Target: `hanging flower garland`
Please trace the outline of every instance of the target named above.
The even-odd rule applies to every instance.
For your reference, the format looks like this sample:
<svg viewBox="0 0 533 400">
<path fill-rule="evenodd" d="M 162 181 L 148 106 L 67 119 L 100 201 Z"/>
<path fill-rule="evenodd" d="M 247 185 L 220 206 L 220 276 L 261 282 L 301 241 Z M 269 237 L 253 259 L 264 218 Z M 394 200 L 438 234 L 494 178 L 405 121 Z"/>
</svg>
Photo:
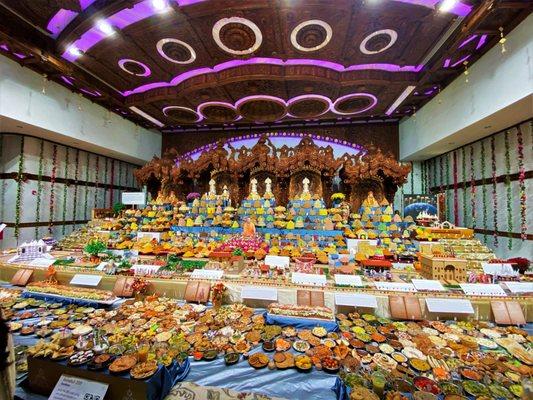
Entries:
<svg viewBox="0 0 533 400">
<path fill-rule="evenodd" d="M 518 179 L 519 183 L 519 193 L 520 209 L 520 213 L 521 227 L 520 225 L 521 240 L 523 241 L 527 239 L 527 231 L 526 208 L 526 197 L 525 178 L 524 155 L 523 134 L 520 126 L 517 127 L 518 159 L 519 175 Z"/>
<path fill-rule="evenodd" d="M 461 164 L 462 180 L 461 178 L 462 184 L 462 196 L 463 216 L 462 223 L 464 227 L 468 226 L 467 223 L 467 187 L 466 178 L 467 180 L 466 173 L 466 151 L 465 147 L 462 147 L 461 152 Z"/>
<path fill-rule="evenodd" d="M 492 186 L 493 208 L 493 216 L 494 234 L 493 232 L 494 240 L 494 245 L 497 249 L 499 242 L 497 231 L 498 231 L 498 211 L 497 186 L 496 165 L 495 142 L 495 136 L 492 136 L 490 141 L 491 151 L 491 156 L 492 178 Z"/>
<path fill-rule="evenodd" d="M 472 223 L 472 228 L 476 228 L 476 189 L 475 180 L 474 157 L 474 147 L 470 145 L 470 192 Z"/>
<path fill-rule="evenodd" d="M 108 183 L 108 159 L 106 158 L 104 158 L 105 161 L 104 176 L 103 182 L 104 186 L 104 195 L 103 208 L 106 208 L 107 191 L 108 189 L 107 185 Z"/>
<path fill-rule="evenodd" d="M 506 130 L 504 134 L 505 152 L 506 178 L 505 177 L 506 193 L 507 219 L 508 227 L 508 231 L 510 234 L 513 230 L 512 198 L 512 192 L 510 174 L 511 166 L 510 151 L 509 136 L 509 132 Z M 512 251 L 512 239 L 509 235 L 508 245 L 508 249 Z"/>
<path fill-rule="evenodd" d="M 66 224 L 67 204 L 67 200 L 69 181 L 68 182 L 69 160 L 69 149 L 70 148 L 66 147 L 65 166 L 64 173 L 65 181 L 63 193 L 63 197 L 62 224 L 62 234 L 65 235 L 66 233 Z"/>
<path fill-rule="evenodd" d="M 115 160 L 113 158 L 111 161 L 111 171 L 110 190 L 110 207 L 112 208 L 114 204 L 114 175 L 115 168 L 114 164 Z"/>
<path fill-rule="evenodd" d="M 122 163 L 120 160 L 118 163 L 118 183 L 119 191 L 118 195 L 121 202 L 122 184 Z"/>
<path fill-rule="evenodd" d="M 486 168 L 485 147 L 485 143 L 483 140 L 481 143 L 481 152 L 480 156 L 481 162 L 481 168 L 482 190 L 482 212 L 483 228 L 486 229 L 487 227 L 487 210 L 485 176 Z M 484 235 L 484 243 L 487 243 L 487 235 Z"/>
<path fill-rule="evenodd" d="M 16 178 L 17 184 L 16 200 L 15 211 L 15 218 L 14 237 L 18 240 L 20 233 L 20 223 L 21 213 L 22 191 L 22 185 L 24 181 L 24 150 L 25 136 L 21 136 L 20 149 L 20 153 L 18 165 L 18 170 Z"/>
<path fill-rule="evenodd" d="M 84 204 L 84 220 L 87 221 L 88 219 L 88 215 L 87 217 L 88 211 L 88 183 L 89 179 L 90 163 L 90 154 L 91 153 L 87 152 L 87 158 L 85 176 L 85 183 Z"/>
<path fill-rule="evenodd" d="M 455 150 L 452 154 L 453 170 L 453 209 L 454 223 L 455 225 L 459 225 L 459 221 L 458 200 L 458 186 L 457 157 L 457 153 Z"/>
<path fill-rule="evenodd" d="M 57 167 L 57 146 L 55 143 L 53 146 L 52 163 L 51 180 L 50 178 L 51 187 L 50 191 L 49 212 L 49 221 L 48 228 L 49 234 L 52 234 L 53 221 L 55 204 L 54 205 L 55 195 L 55 186 Z"/>
<path fill-rule="evenodd" d="M 44 148 L 44 140 L 41 139 L 40 144 L 39 156 L 38 177 L 37 181 L 36 206 L 36 215 L 35 219 L 36 223 L 35 230 L 35 238 L 37 241 L 39 234 L 39 228 L 38 224 L 40 221 L 41 198 L 42 192 L 42 180 L 43 170 Z"/>
<path fill-rule="evenodd" d="M 409 163 L 411 164 L 410 181 L 410 187 L 411 185 L 410 193 L 413 194 L 414 194 L 414 166 L 413 162 Z"/>
<path fill-rule="evenodd" d="M 444 171 L 443 160 L 443 156 L 439 157 L 439 174 L 440 172 L 439 181 L 439 189 L 440 193 L 443 193 L 444 191 L 443 182 L 444 184 Z"/>
<path fill-rule="evenodd" d="M 97 154 L 96 158 L 95 173 L 95 183 L 94 202 L 94 208 L 98 208 L 98 199 L 99 179 L 99 157 Z"/>
<path fill-rule="evenodd" d="M 445 166 L 444 166 L 446 174 L 446 184 L 445 182 L 446 188 L 446 193 L 448 193 L 448 188 L 450 184 L 450 173 L 449 158 L 449 154 L 448 152 L 445 156 Z M 452 218 L 450 213 L 452 209 L 453 208 L 449 205 L 452 201 L 452 200 L 451 196 L 446 195 L 446 218 L 448 221 Z"/>
<path fill-rule="evenodd" d="M 79 163 L 79 149 L 76 149 L 75 160 L 74 184 L 74 190 L 73 209 L 73 213 L 74 229 L 76 229 L 76 225 L 75 221 L 77 220 L 77 205 L 78 189 L 78 185 Z"/>
</svg>

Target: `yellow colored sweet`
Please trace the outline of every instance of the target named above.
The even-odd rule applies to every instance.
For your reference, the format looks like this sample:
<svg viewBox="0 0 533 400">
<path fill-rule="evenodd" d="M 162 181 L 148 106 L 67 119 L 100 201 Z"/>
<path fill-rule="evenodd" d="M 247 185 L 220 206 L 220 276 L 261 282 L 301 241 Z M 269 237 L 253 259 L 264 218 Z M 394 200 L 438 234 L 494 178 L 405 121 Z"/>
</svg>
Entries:
<svg viewBox="0 0 533 400">
<path fill-rule="evenodd" d="M 185 226 L 188 227 L 192 227 L 194 226 L 194 222 L 191 218 L 187 218 Z"/>
<path fill-rule="evenodd" d="M 320 208 L 319 213 L 318 215 L 323 216 L 327 216 L 328 214 L 328 210 L 326 209 L 321 209 Z"/>
<path fill-rule="evenodd" d="M 292 220 L 288 222 L 287 221 L 286 228 L 286 229 L 290 230 L 295 229 L 295 224 Z"/>
</svg>

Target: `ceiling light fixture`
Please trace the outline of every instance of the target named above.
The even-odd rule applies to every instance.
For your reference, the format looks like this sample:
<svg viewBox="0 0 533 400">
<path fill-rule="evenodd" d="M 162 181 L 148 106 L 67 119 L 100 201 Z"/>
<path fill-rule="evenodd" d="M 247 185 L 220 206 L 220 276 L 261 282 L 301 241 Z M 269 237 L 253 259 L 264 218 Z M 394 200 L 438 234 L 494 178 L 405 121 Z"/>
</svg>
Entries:
<svg viewBox="0 0 533 400">
<path fill-rule="evenodd" d="M 448 12 L 453 9 L 455 5 L 456 5 L 458 0 L 443 0 L 440 5 L 439 7 L 439 11 L 444 12 Z"/>
<path fill-rule="evenodd" d="M 74 45 L 70 45 L 72 46 L 69 46 L 67 51 L 68 51 L 69 54 L 75 57 L 78 57 L 82 55 L 82 53 L 80 49 Z"/>
<path fill-rule="evenodd" d="M 166 0 L 152 0 L 152 5 L 153 9 L 157 12 L 164 12 L 168 11 L 168 4 Z"/>
<path fill-rule="evenodd" d="M 96 25 L 99 30 L 104 34 L 107 36 L 113 35 L 115 32 L 115 31 L 112 25 L 105 20 L 99 20 Z"/>
<path fill-rule="evenodd" d="M 416 87 L 417 86 L 407 86 L 406 88 L 395 101 L 389 108 L 386 112 L 385 115 L 390 116 L 401 104 L 411 93 Z"/>
<path fill-rule="evenodd" d="M 164 125 L 163 123 L 153 117 L 141 110 L 134 106 L 130 106 L 129 109 L 142 117 L 146 119 L 154 124 L 159 127 L 163 127 Z"/>
</svg>

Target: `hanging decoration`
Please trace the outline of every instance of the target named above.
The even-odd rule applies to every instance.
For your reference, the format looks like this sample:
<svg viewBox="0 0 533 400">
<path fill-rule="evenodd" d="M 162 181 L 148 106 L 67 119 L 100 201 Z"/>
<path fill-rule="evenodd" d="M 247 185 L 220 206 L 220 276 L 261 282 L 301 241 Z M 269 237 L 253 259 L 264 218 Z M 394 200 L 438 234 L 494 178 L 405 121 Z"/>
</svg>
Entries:
<svg viewBox="0 0 533 400">
<path fill-rule="evenodd" d="M 115 170 L 114 164 L 115 160 L 113 158 L 111 161 L 111 171 L 110 190 L 110 207 L 112 208 L 114 204 L 114 168 Z"/>
<path fill-rule="evenodd" d="M 482 212 L 483 228 L 486 229 L 487 227 L 487 210 L 486 187 L 485 176 L 486 168 L 485 147 L 485 143 L 483 140 L 481 143 L 481 153 L 480 157 L 481 165 L 482 192 Z M 484 235 L 484 243 L 487 243 L 487 235 Z"/>
<path fill-rule="evenodd" d="M 464 67 L 465 83 L 468 83 L 469 81 L 469 77 L 468 79 L 469 74 L 468 65 L 468 61 L 464 61 L 463 63 Z"/>
<path fill-rule="evenodd" d="M 476 225 L 476 188 L 475 181 L 474 158 L 474 148 L 472 144 L 470 147 L 470 198 L 471 202 L 472 228 L 475 229 Z"/>
<path fill-rule="evenodd" d="M 510 151 L 509 136 L 509 132 L 505 131 L 504 135 L 505 153 L 505 157 L 506 175 L 505 179 L 506 193 L 507 219 L 508 231 L 510 234 L 513 230 L 512 196 L 511 180 L 510 176 L 511 166 Z M 512 243 L 513 241 L 511 236 L 509 236 L 508 245 L 508 249 L 511 250 L 513 245 Z"/>
<path fill-rule="evenodd" d="M 462 190 L 463 198 L 462 202 L 463 210 L 463 221 L 462 219 L 463 226 L 468 226 L 467 221 L 467 186 L 466 163 L 466 148 L 462 146 L 461 153 L 462 151 L 461 158 L 462 183 Z"/>
<path fill-rule="evenodd" d="M 94 202 L 94 208 L 98 208 L 98 199 L 99 179 L 99 157 L 97 154 L 96 158 L 95 173 L 95 183 Z"/>
<path fill-rule="evenodd" d="M 437 185 L 437 162 L 436 158 L 434 158 L 432 164 L 433 179 L 432 181 L 433 187 L 436 187 Z"/>
<path fill-rule="evenodd" d="M 104 185 L 103 204 L 103 208 L 106 208 L 107 195 L 108 185 L 107 187 L 108 179 L 108 160 L 105 156 L 104 158 L 105 162 L 104 172 L 103 187 Z"/>
<path fill-rule="evenodd" d="M 499 44 L 501 45 L 501 52 L 502 54 L 506 52 L 506 46 L 505 48 L 506 39 L 503 32 L 504 28 L 500 26 L 499 28 L 500 34 Z"/>
<path fill-rule="evenodd" d="M 517 128 L 517 142 L 518 146 L 517 150 L 518 154 L 518 167 L 519 175 L 518 179 L 519 185 L 520 217 L 521 225 L 520 227 L 521 239 L 523 241 L 527 239 L 527 229 L 526 208 L 526 204 L 527 196 L 526 198 L 525 176 L 524 155 L 523 136 L 522 131 L 520 125 Z"/>
<path fill-rule="evenodd" d="M 414 169 L 413 162 L 410 162 L 411 167 L 410 178 L 410 183 L 411 189 L 410 193 L 412 194 L 416 193 L 414 191 Z"/>
<path fill-rule="evenodd" d="M 122 162 L 120 161 L 118 161 L 118 184 L 119 188 L 118 195 L 121 203 L 122 184 L 122 171 L 123 173 L 122 166 Z"/>
<path fill-rule="evenodd" d="M 49 208 L 49 221 L 48 228 L 49 234 L 52 234 L 53 220 L 55 208 L 54 199 L 55 201 L 55 186 L 57 167 L 57 145 L 55 144 L 53 145 L 52 162 L 52 167 L 50 183 L 51 183 L 50 195 Z"/>
<path fill-rule="evenodd" d="M 69 164 L 69 149 L 70 148 L 66 147 L 65 164 L 64 174 L 65 180 L 65 181 L 63 193 L 63 199 L 62 222 L 62 234 L 65 235 L 66 233 L 66 225 L 67 203 L 68 190 L 69 182 L 68 178 Z"/>
<path fill-rule="evenodd" d="M 75 162 L 74 183 L 74 188 L 73 209 L 73 217 L 74 229 L 76 229 L 77 211 L 78 184 L 79 164 L 79 149 L 76 149 L 75 158 Z"/>
<path fill-rule="evenodd" d="M 443 160 L 443 156 L 439 157 L 439 174 L 440 172 L 439 181 L 439 189 L 440 193 L 444 193 L 444 189 L 443 185 L 444 179 L 444 173 Z"/>
<path fill-rule="evenodd" d="M 450 174 L 449 157 L 449 153 L 448 153 L 444 155 L 445 159 L 445 165 L 444 167 L 446 175 L 445 188 L 446 186 L 446 194 L 448 191 L 448 189 L 450 185 Z M 451 218 L 450 212 L 452 208 L 450 204 L 452 200 L 451 196 L 446 196 L 446 219 L 449 221 Z"/>
<path fill-rule="evenodd" d="M 39 226 L 41 210 L 42 183 L 43 170 L 44 158 L 44 141 L 45 140 L 41 139 L 40 144 L 39 155 L 38 176 L 37 180 L 36 209 L 36 215 L 35 220 L 36 224 L 35 229 L 35 239 L 37 240 L 39 237 Z"/>
<path fill-rule="evenodd" d="M 87 158 L 85 174 L 85 183 L 84 204 L 84 220 L 87 221 L 88 219 L 88 183 L 89 179 L 90 163 L 90 154 L 91 153 L 87 152 Z"/>
<path fill-rule="evenodd" d="M 20 153 L 18 165 L 18 170 L 16 178 L 17 184 L 16 200 L 15 211 L 15 218 L 14 237 L 18 240 L 20 233 L 20 223 L 21 213 L 22 191 L 22 187 L 24 180 L 24 150 L 25 136 L 21 136 L 20 149 Z"/>
<path fill-rule="evenodd" d="M 455 150 L 452 154 L 453 159 L 452 157 L 453 166 L 452 164 L 453 172 L 453 209 L 454 223 L 456 226 L 460 225 L 459 222 L 458 199 L 458 184 L 457 161 L 457 153 Z"/>
<path fill-rule="evenodd" d="M 493 208 L 493 219 L 494 231 L 493 235 L 494 239 L 494 246 L 497 248 L 499 244 L 498 235 L 497 230 L 498 232 L 498 211 L 497 186 L 496 165 L 495 142 L 495 136 L 492 136 L 490 141 L 491 151 L 491 156 L 492 178 L 492 186 Z"/>
</svg>

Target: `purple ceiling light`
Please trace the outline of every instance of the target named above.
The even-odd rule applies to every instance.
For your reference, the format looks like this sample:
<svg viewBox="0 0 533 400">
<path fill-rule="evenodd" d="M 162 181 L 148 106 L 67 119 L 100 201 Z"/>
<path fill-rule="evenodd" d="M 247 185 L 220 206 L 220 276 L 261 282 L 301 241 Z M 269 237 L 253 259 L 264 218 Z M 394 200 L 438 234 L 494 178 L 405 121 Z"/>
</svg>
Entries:
<svg viewBox="0 0 533 400">
<path fill-rule="evenodd" d="M 101 93 L 99 91 L 95 90 L 91 90 L 83 88 L 80 88 L 80 91 L 84 93 L 93 97 L 100 97 L 101 95 Z"/>
<path fill-rule="evenodd" d="M 478 35 L 476 34 L 472 34 L 474 35 L 471 35 L 462 42 L 458 47 L 458 49 L 460 49 L 465 46 L 472 41 L 478 37 Z"/>
<path fill-rule="evenodd" d="M 348 94 L 340 97 L 336 99 L 332 106 L 331 111 L 339 115 L 346 115 L 348 116 L 362 113 L 367 111 L 373 108 L 378 102 L 377 97 L 371 94 L 367 93 L 351 93 L 353 94 Z M 340 102 L 354 98 L 366 98 L 371 100 L 369 105 L 359 110 L 351 112 L 343 112 L 338 110 L 337 107 Z"/>
<path fill-rule="evenodd" d="M 57 38 L 59 35 L 65 28 L 79 13 L 69 10 L 65 9 L 60 9 L 49 21 L 47 25 L 47 30 L 52 33 L 52 38 Z"/>
<path fill-rule="evenodd" d="M 467 4 L 457 1 L 451 9 L 446 12 L 454 14 L 460 17 L 465 17 L 471 12 L 473 7 Z M 428 8 L 437 9 L 439 4 L 443 0 L 393 0 L 395 1 L 415 5 L 423 6 Z"/>
<path fill-rule="evenodd" d="M 83 10 L 84 10 L 95 2 L 97 0 L 79 0 L 80 5 L 82 9 Z"/>
<path fill-rule="evenodd" d="M 487 34 L 483 34 L 480 38 L 477 45 L 475 49 L 478 50 L 482 47 L 483 47 L 487 40 L 488 36 Z"/>
<path fill-rule="evenodd" d="M 21 53 L 13 52 L 13 55 L 20 59 L 24 59 L 28 57 L 27 55 Z"/>
<path fill-rule="evenodd" d="M 468 54 L 457 61 L 451 65 L 451 68 L 455 68 L 455 67 L 460 65 L 467 61 L 471 56 L 471 54 Z"/>
<path fill-rule="evenodd" d="M 132 75 L 143 77 L 146 77 L 151 75 L 151 71 L 149 67 L 145 64 L 139 61 L 131 59 L 122 59 L 118 61 L 118 63 L 119 67 L 126 72 Z M 127 69 L 126 64 L 127 64 L 130 63 L 137 65 L 143 69 L 143 73 L 136 73 Z"/>
<path fill-rule="evenodd" d="M 0 45 L 0 49 L 1 49 L 5 51 L 9 51 L 9 46 L 8 48 L 7 44 L 2 44 Z"/>
<path fill-rule="evenodd" d="M 65 76 L 63 75 L 61 75 L 61 79 L 67 84 L 71 86 L 74 86 L 74 81 L 73 83 L 74 78 Z"/>
<path fill-rule="evenodd" d="M 193 69 L 177 75 L 169 82 L 155 82 L 139 86 L 130 90 L 123 92 L 123 96 L 129 96 L 133 94 L 143 93 L 150 90 L 160 88 L 176 86 L 185 81 L 194 77 L 249 65 L 267 65 L 290 66 L 296 66 L 307 65 L 319 67 L 341 72 L 372 70 L 379 70 L 391 72 L 418 72 L 422 70 L 423 65 L 413 66 L 401 66 L 393 64 L 382 63 L 368 64 L 358 64 L 345 67 L 341 64 L 330 61 L 313 59 L 292 59 L 284 60 L 276 58 L 255 57 L 245 60 L 231 60 L 216 65 L 212 68 L 204 67 Z"/>
</svg>

